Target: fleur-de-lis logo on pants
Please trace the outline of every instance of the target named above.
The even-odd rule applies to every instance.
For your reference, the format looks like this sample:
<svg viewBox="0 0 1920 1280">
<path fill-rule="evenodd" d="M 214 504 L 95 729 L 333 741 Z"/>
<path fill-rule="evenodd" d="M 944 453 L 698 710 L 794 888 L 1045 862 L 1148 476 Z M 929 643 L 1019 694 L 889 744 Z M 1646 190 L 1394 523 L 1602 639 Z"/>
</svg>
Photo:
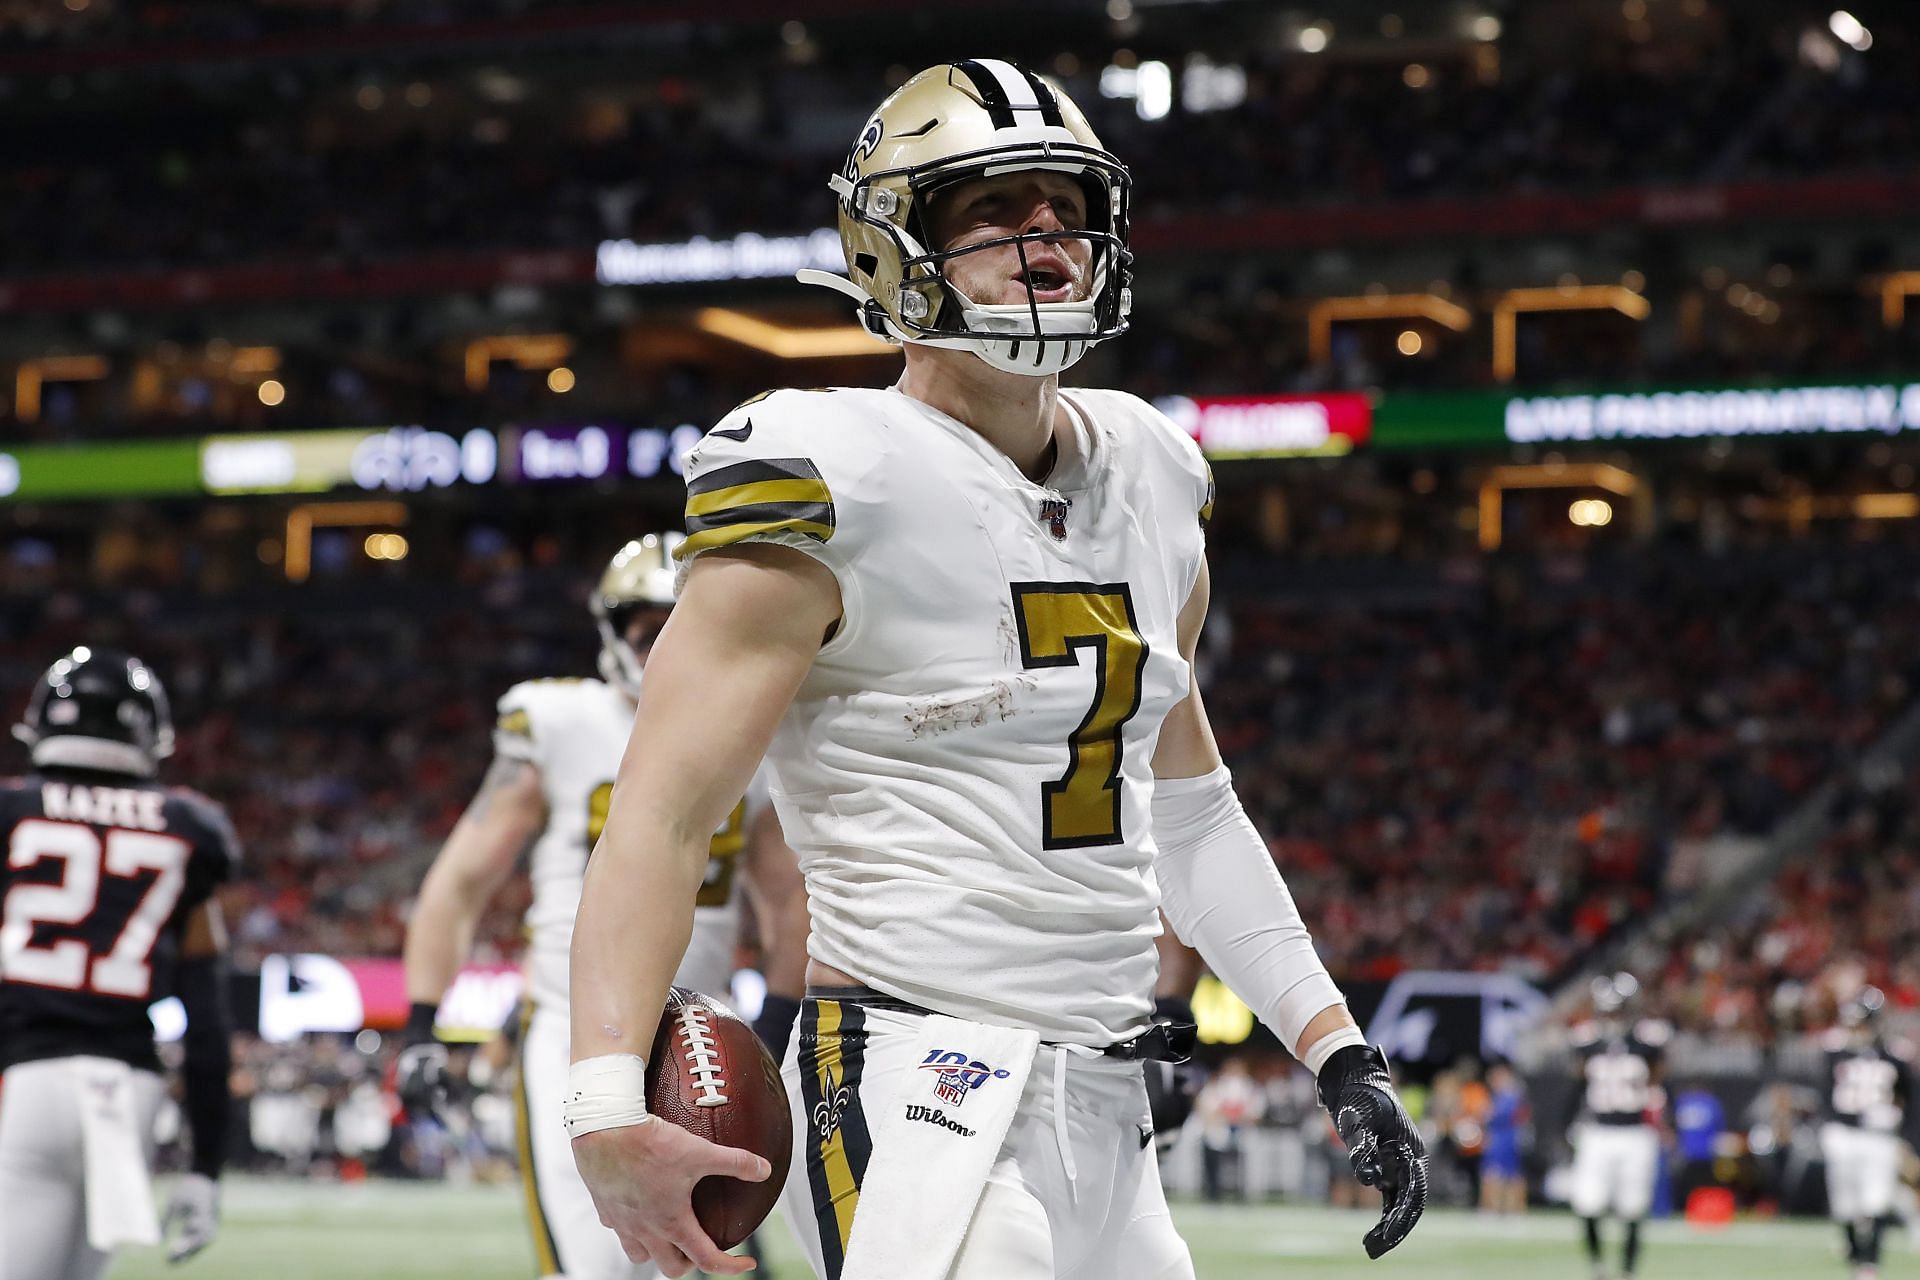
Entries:
<svg viewBox="0 0 1920 1280">
<path fill-rule="evenodd" d="M 814 1125 L 822 1141 L 829 1139 L 841 1124 L 843 1113 L 853 1103 L 854 1091 L 850 1085 L 842 1084 L 836 1087 L 814 1107 L 812 1117 Z"/>
</svg>

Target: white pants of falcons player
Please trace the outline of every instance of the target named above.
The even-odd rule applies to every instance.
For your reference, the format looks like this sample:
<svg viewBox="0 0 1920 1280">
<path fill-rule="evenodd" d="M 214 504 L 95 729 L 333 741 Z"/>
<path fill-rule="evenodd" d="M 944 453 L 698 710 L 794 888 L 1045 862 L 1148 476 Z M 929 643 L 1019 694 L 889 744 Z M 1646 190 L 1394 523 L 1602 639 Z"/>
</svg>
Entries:
<svg viewBox="0 0 1920 1280">
<path fill-rule="evenodd" d="M 941 1273 L 942 1280 L 1194 1280 L 1188 1248 L 1176 1232 L 1161 1188 L 1142 1065 L 1041 1046 L 1036 1054 L 1009 1129 L 972 1209 L 955 1210 L 946 1200 L 939 1168 L 911 1168 L 917 1224 L 932 1227 L 941 1213 L 969 1213 L 955 1259 Z M 910 1131 L 925 1125 L 964 1135 L 981 1108 L 937 1091 L 937 1074 L 923 1069 L 918 1043 L 922 1016 L 852 1000 L 808 999 L 782 1071 L 795 1111 L 795 1154 L 780 1204 L 818 1277 L 907 1274 L 919 1257 L 846 1260 L 869 1163 L 881 1164 L 874 1140 L 896 1110 Z"/>
<path fill-rule="evenodd" d="M 166 1089 L 159 1075 L 105 1059 L 72 1057 L 25 1062 L 8 1068 L 0 1085 L 0 1280 L 93 1280 L 105 1274 L 112 1253 L 89 1242 L 124 1225 L 125 1210 L 141 1196 L 150 1215 L 154 1119 Z"/>
<path fill-rule="evenodd" d="M 1824 1157 L 1831 1218 L 1843 1222 L 1877 1219 L 1890 1212 L 1898 1180 L 1900 1147 L 1897 1135 L 1876 1132 L 1851 1125 L 1828 1122 L 1821 1130 L 1821 1146 Z"/>
<path fill-rule="evenodd" d="M 1611 1215 L 1628 1221 L 1644 1219 L 1650 1210 L 1657 1173 L 1659 1145 L 1656 1131 L 1648 1125 L 1606 1125 L 1587 1122 L 1576 1133 L 1570 1207 L 1578 1217 L 1597 1218 Z"/>
</svg>

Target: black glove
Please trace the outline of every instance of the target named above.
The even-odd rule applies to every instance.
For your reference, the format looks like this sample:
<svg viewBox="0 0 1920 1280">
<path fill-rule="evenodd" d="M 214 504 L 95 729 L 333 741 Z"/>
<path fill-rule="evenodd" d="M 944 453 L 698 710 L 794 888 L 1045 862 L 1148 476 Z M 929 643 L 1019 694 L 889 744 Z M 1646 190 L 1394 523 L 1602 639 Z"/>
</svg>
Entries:
<svg viewBox="0 0 1920 1280">
<path fill-rule="evenodd" d="M 1381 1219 L 1363 1240 L 1368 1257 L 1376 1260 L 1404 1240 L 1424 1212 L 1428 1195 L 1429 1171 L 1424 1141 L 1394 1092 L 1387 1062 L 1381 1050 L 1371 1045 L 1349 1045 L 1334 1051 L 1317 1076 L 1317 1093 L 1347 1148 L 1353 1174 L 1362 1185 L 1379 1187 L 1384 1202 Z"/>
<path fill-rule="evenodd" d="M 1151 1060 L 1145 1063 L 1145 1080 L 1156 1147 L 1159 1154 L 1164 1157 L 1171 1151 L 1193 1110 L 1205 1074 L 1189 1063 Z M 1195 1023 L 1190 1003 L 1176 995 L 1155 998 L 1155 1021 L 1190 1027 Z"/>
<path fill-rule="evenodd" d="M 433 1028 L 437 1005 L 415 1001 L 411 1006 L 406 1031 L 406 1044 L 396 1060 L 395 1090 L 409 1121 L 439 1114 L 447 1104 L 448 1048 L 434 1036 Z"/>
</svg>

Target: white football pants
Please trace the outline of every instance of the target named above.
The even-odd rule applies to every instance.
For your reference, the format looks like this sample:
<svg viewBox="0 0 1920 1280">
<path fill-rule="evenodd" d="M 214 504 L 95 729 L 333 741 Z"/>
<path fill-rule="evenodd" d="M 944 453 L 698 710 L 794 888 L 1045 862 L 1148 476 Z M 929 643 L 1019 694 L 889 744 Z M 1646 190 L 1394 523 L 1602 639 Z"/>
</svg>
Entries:
<svg viewBox="0 0 1920 1280">
<path fill-rule="evenodd" d="M 1188 1248 L 1175 1230 L 1162 1190 L 1142 1066 L 1110 1059 L 1070 1057 L 1066 1074 L 1064 1139 L 1072 1148 L 1075 1176 L 1066 1173 L 1056 1112 L 1056 1048 L 1041 1046 L 997 1160 L 971 1216 L 947 1280 L 1194 1280 Z M 795 1154 L 780 1204 L 818 1277 L 839 1280 L 850 1227 L 880 1118 L 917 1100 L 932 1104 L 931 1081 L 913 1057 L 921 1016 L 851 1001 L 806 1000 L 782 1070 L 794 1114 Z M 942 1205 L 928 1203 L 926 1214 L 940 1214 Z"/>
<path fill-rule="evenodd" d="M 1860 1127 L 1831 1122 L 1823 1126 L 1820 1136 L 1832 1219 L 1841 1222 L 1877 1219 L 1891 1210 L 1899 1173 L 1899 1140 L 1896 1134 L 1874 1132 Z"/>
<path fill-rule="evenodd" d="M 1572 1174 L 1571 1206 L 1576 1215 L 1587 1219 L 1612 1215 L 1627 1221 L 1644 1219 L 1650 1210 L 1658 1166 L 1658 1138 L 1654 1128 L 1644 1125 L 1618 1126 L 1587 1123 L 1580 1127 L 1575 1137 L 1575 1156 Z"/>
<path fill-rule="evenodd" d="M 87 1059 L 61 1058 L 22 1063 L 7 1069 L 0 1084 L 0 1280 L 96 1280 L 104 1274 L 112 1254 L 92 1247 L 87 1239 L 87 1186 L 110 1184 L 116 1179 L 86 1166 L 79 1094 L 82 1082 L 76 1067 Z M 150 1171 L 154 1153 L 154 1119 L 166 1090 L 162 1078 L 151 1071 L 131 1070 L 127 1077 L 133 1094 L 126 1120 L 135 1127 L 138 1146 Z M 137 1182 L 147 1186 L 148 1174 L 143 1171 Z"/>
</svg>

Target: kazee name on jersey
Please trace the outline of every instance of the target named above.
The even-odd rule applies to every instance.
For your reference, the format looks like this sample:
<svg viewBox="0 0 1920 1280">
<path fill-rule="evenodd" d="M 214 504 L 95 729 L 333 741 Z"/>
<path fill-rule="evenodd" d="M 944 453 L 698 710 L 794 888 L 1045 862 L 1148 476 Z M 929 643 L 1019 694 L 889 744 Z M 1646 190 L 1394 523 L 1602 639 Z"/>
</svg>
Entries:
<svg viewBox="0 0 1920 1280">
<path fill-rule="evenodd" d="M 165 792 L 154 789 L 136 789 L 49 782 L 42 784 L 42 805 L 45 816 L 50 820 L 79 822 L 159 832 L 167 829 L 164 813 Z"/>
</svg>

